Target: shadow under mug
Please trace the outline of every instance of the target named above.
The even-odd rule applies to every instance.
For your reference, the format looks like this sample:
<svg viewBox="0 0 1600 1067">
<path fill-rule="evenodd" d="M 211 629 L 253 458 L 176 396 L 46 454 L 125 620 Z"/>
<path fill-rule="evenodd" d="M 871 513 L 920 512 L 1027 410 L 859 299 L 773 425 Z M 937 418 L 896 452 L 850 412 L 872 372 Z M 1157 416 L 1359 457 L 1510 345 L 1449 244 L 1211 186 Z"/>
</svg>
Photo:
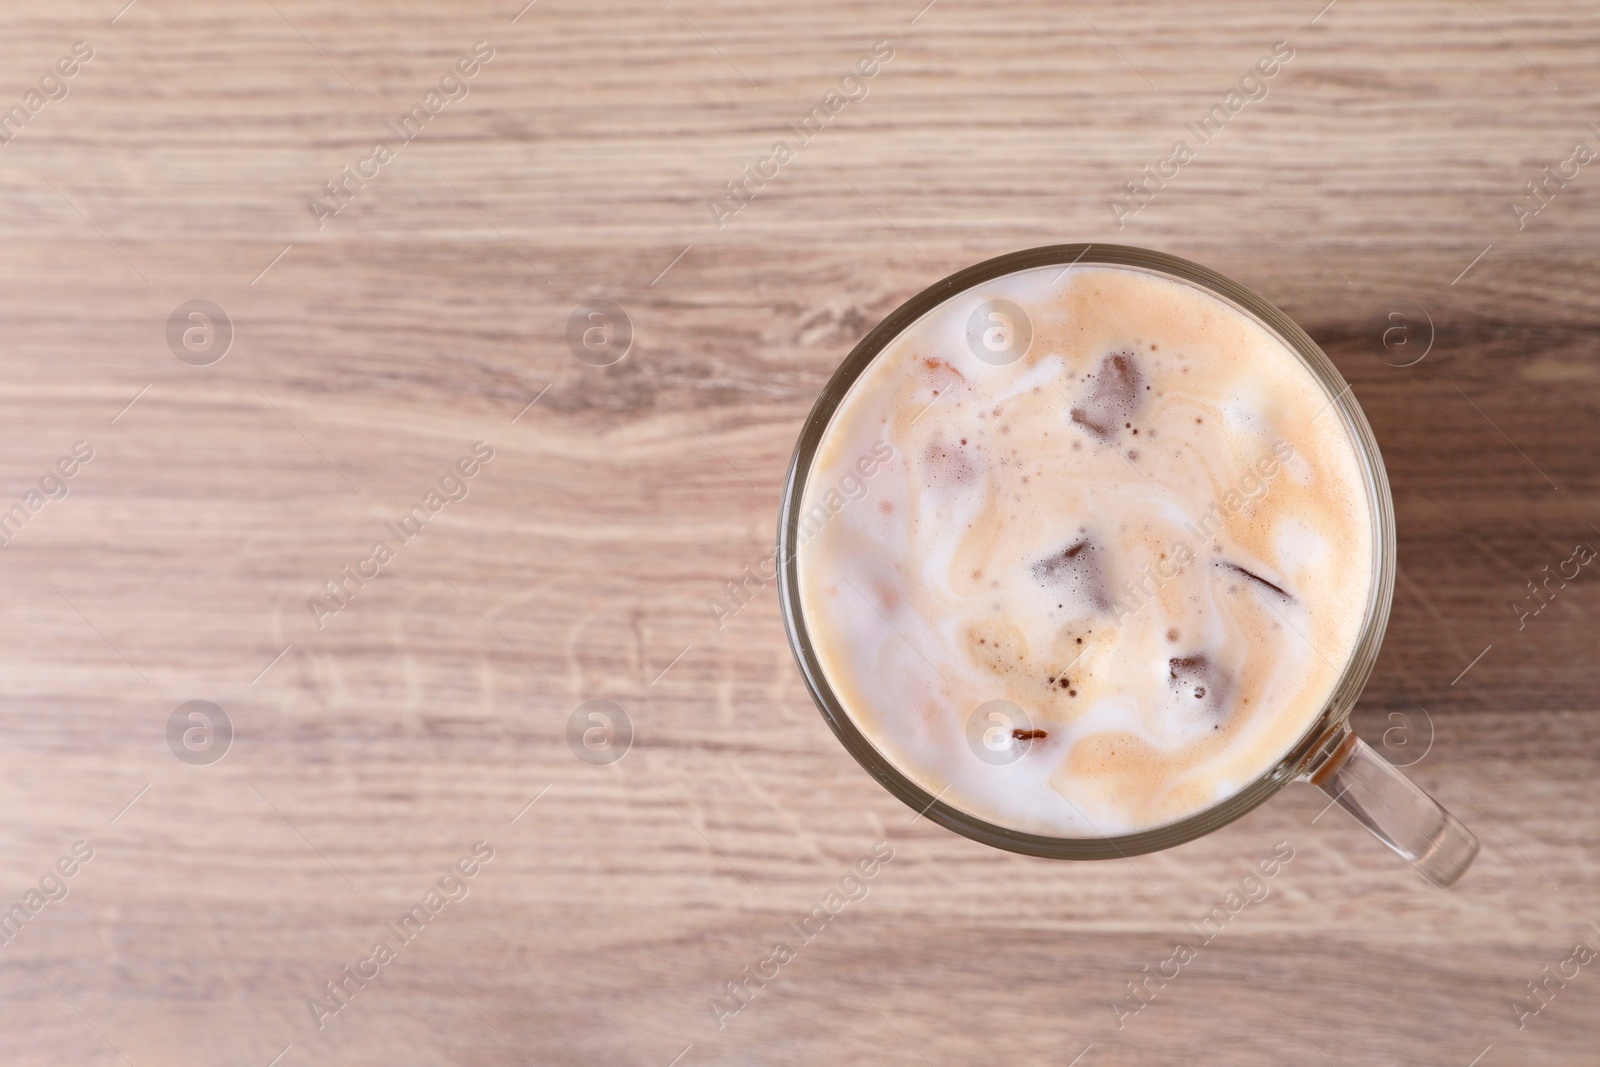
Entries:
<svg viewBox="0 0 1600 1067">
<path fill-rule="evenodd" d="M 1396 557 L 1396 531 L 1388 479 L 1371 428 L 1344 379 L 1316 343 L 1289 317 L 1255 292 L 1205 267 L 1171 255 L 1129 246 L 1069 243 L 1014 252 L 971 266 L 935 283 L 897 308 L 862 339 L 826 384 L 802 429 L 785 484 L 778 539 L 781 607 L 791 647 L 810 692 L 828 725 L 854 758 L 893 795 L 934 822 L 984 844 L 1023 854 L 1060 859 L 1103 859 L 1130 856 L 1172 847 L 1212 832 L 1251 811 L 1294 779 L 1315 784 L 1434 885 L 1451 886 L 1471 863 L 1479 848 L 1477 838 L 1457 819 L 1352 732 L 1348 717 L 1374 667 L 1390 612 Z M 1260 776 L 1213 806 L 1167 824 L 1113 836 L 1065 838 L 1023 832 L 991 823 L 928 793 L 872 745 L 837 698 L 816 655 L 800 601 L 797 557 L 802 504 L 812 463 L 828 425 L 853 384 L 884 347 L 924 315 L 967 290 L 1008 274 L 1052 266 L 1105 265 L 1148 272 L 1208 291 L 1279 338 L 1320 383 L 1358 451 L 1372 525 L 1371 583 L 1362 628 L 1343 672 L 1320 714 L 1291 748 Z"/>
</svg>

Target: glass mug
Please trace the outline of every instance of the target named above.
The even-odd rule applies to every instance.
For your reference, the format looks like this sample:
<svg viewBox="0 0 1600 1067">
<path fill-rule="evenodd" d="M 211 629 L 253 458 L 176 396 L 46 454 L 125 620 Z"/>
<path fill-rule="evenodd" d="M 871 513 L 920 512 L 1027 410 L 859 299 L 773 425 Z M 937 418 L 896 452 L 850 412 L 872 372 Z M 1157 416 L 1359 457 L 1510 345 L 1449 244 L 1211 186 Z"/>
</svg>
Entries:
<svg viewBox="0 0 1600 1067">
<path fill-rule="evenodd" d="M 1457 881 L 1478 853 L 1478 839 L 1458 820 L 1356 735 L 1348 718 L 1375 665 L 1390 611 L 1396 561 L 1396 528 L 1386 472 L 1370 426 L 1345 381 L 1316 343 L 1279 309 L 1249 289 L 1205 267 L 1167 254 L 1126 245 L 1052 245 L 1007 254 L 959 271 L 912 297 L 871 330 L 847 357 L 824 388 L 802 429 L 786 480 L 778 537 L 781 606 L 790 645 L 812 696 L 828 725 L 854 758 L 893 795 L 934 822 L 981 843 L 1023 854 L 1060 859 L 1103 859 L 1130 856 L 1172 847 L 1217 830 L 1263 803 L 1291 781 L 1308 781 L 1322 790 L 1432 883 L 1445 888 Z M 929 312 L 969 289 L 1010 274 L 1046 266 L 1101 265 L 1140 270 L 1200 288 L 1261 325 L 1298 357 L 1323 388 L 1357 450 L 1372 521 L 1372 581 L 1361 630 L 1345 668 L 1320 714 L 1276 764 L 1213 806 L 1157 827 L 1109 836 L 1062 838 L 1015 830 L 983 820 L 931 794 L 900 770 L 869 741 L 833 692 L 813 646 L 801 604 L 797 556 L 801 505 L 816 452 L 833 416 L 856 380 L 891 341 Z"/>
</svg>

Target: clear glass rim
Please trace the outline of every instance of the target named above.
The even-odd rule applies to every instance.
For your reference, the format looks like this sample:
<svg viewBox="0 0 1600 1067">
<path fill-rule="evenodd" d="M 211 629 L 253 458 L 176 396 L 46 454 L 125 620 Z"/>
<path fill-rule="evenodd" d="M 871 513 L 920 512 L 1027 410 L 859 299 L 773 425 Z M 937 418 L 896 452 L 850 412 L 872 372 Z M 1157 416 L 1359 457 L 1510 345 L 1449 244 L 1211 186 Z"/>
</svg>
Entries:
<svg viewBox="0 0 1600 1067">
<path fill-rule="evenodd" d="M 1396 533 L 1391 495 L 1379 448 L 1366 418 L 1347 383 L 1317 344 L 1286 314 L 1254 291 L 1204 266 L 1155 250 L 1113 244 L 1062 244 L 1010 252 L 958 271 L 916 294 L 882 320 L 855 346 L 824 387 L 802 428 L 786 479 L 778 535 L 780 604 L 790 645 L 809 691 L 831 730 L 857 762 L 893 795 L 931 821 L 984 844 L 1022 854 L 1059 859 L 1109 859 L 1165 849 L 1205 835 L 1248 813 L 1309 768 L 1333 736 L 1341 732 L 1375 665 L 1389 615 L 1393 592 Z M 1108 265 L 1148 270 L 1199 286 L 1236 307 L 1281 339 L 1321 383 L 1358 449 L 1373 527 L 1372 580 L 1361 633 L 1322 713 L 1279 761 L 1246 786 L 1214 806 L 1162 826 L 1108 837 L 1062 838 L 1023 832 L 989 822 L 939 799 L 904 774 L 866 738 L 832 690 L 813 647 L 800 605 L 797 553 L 800 506 L 815 455 L 827 426 L 853 384 L 888 343 L 928 312 L 961 292 L 1005 275 L 1051 265 Z"/>
</svg>

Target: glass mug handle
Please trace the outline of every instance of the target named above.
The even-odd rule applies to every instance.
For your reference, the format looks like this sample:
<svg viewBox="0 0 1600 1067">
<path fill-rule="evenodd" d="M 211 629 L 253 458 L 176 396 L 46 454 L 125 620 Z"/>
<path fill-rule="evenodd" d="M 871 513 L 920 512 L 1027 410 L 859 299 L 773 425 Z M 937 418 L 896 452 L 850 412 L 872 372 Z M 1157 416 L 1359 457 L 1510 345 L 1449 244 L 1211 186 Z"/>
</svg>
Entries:
<svg viewBox="0 0 1600 1067">
<path fill-rule="evenodd" d="M 1435 886 L 1450 887 L 1460 878 L 1480 850 L 1477 838 L 1460 821 L 1365 742 L 1345 723 L 1321 750 L 1328 755 L 1304 776 Z"/>
</svg>

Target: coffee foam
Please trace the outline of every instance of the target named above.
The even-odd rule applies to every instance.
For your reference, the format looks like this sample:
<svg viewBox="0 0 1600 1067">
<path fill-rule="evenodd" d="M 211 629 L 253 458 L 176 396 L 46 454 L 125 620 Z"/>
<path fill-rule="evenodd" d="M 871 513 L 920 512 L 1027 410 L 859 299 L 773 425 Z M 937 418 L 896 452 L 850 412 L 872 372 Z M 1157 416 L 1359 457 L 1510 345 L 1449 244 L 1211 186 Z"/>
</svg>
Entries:
<svg viewBox="0 0 1600 1067">
<path fill-rule="evenodd" d="M 1189 284 L 1133 268 L 1076 266 L 1018 272 L 960 294 L 920 318 L 880 352 L 835 411 L 808 475 L 804 508 L 884 439 L 893 447 L 864 500 L 847 505 L 798 549 L 800 607 L 828 682 L 860 730 L 904 775 L 958 808 L 1001 826 L 1058 837 L 1094 837 L 1155 827 L 1215 805 L 1259 776 L 1283 756 L 1323 710 L 1361 632 L 1371 584 L 1371 518 L 1358 452 L 1326 390 L 1280 339 L 1220 298 Z M 996 299 L 1025 310 L 1033 336 L 1022 358 L 998 367 L 974 356 L 967 329 L 976 308 Z M 1022 710 L 1013 750 L 997 765 L 969 748 L 969 717 L 996 699 Z"/>
</svg>

